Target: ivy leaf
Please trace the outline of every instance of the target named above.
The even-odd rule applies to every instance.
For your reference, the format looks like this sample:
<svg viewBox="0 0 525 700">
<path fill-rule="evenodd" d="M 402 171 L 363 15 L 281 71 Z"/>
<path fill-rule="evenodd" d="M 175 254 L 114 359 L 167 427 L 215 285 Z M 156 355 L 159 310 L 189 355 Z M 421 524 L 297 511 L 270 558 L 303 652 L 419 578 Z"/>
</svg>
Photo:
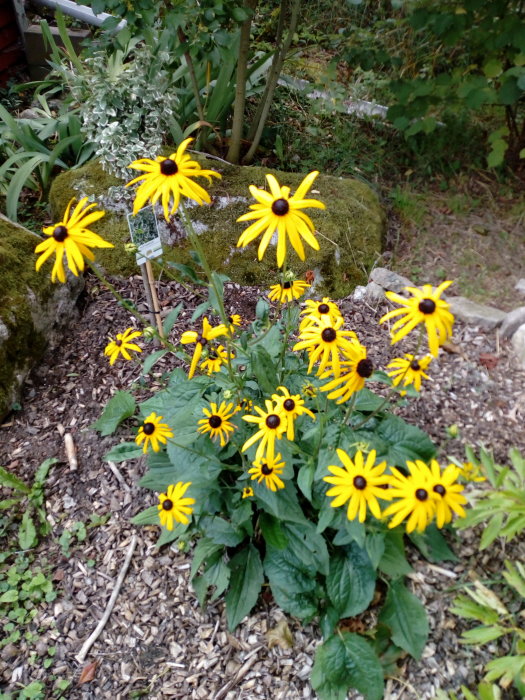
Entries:
<svg viewBox="0 0 525 700">
<path fill-rule="evenodd" d="M 330 568 L 326 582 L 328 595 L 332 604 L 337 610 L 341 618 L 352 617 L 366 610 L 374 595 L 376 578 L 374 569 L 365 550 L 359 547 L 357 543 L 353 542 L 348 546 L 334 553 L 330 559 Z"/>
<path fill-rule="evenodd" d="M 236 554 L 229 563 L 230 573 L 230 586 L 225 598 L 228 627 L 232 631 L 251 610 L 257 601 L 264 578 L 262 565 L 258 551 L 251 544 Z"/>
<path fill-rule="evenodd" d="M 134 397 L 130 392 L 122 391 L 117 391 L 109 401 L 99 419 L 89 427 L 100 432 L 102 437 L 112 434 L 117 428 L 123 420 L 133 415 L 136 405 Z"/>
<path fill-rule="evenodd" d="M 401 579 L 391 583 L 384 606 L 378 620 L 390 628 L 393 642 L 417 659 L 420 658 L 428 638 L 429 630 L 428 620 L 424 607 L 417 597 L 405 588 Z"/>
<path fill-rule="evenodd" d="M 380 662 L 370 645 L 359 635 L 347 632 L 339 632 L 326 640 L 322 645 L 317 648 L 311 679 L 312 686 L 321 700 L 345 700 L 349 688 L 355 688 L 365 696 L 366 700 L 382 700 L 384 692 L 384 686 L 383 673 Z"/>
</svg>

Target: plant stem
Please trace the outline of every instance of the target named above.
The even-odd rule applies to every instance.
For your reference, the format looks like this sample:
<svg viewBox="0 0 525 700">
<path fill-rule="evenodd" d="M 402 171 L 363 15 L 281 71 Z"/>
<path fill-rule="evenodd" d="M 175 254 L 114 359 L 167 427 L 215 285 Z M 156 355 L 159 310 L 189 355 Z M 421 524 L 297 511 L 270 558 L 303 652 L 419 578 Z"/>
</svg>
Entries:
<svg viewBox="0 0 525 700">
<path fill-rule="evenodd" d="M 229 149 L 226 156 L 226 160 L 235 164 L 239 163 L 242 134 L 244 119 L 244 113 L 246 94 L 246 81 L 248 66 L 250 35 L 253 13 L 257 5 L 258 0 L 247 0 L 246 7 L 250 12 L 250 17 L 242 23 L 241 28 L 239 50 L 236 77 L 236 90 L 233 111 L 233 117 Z"/>
<path fill-rule="evenodd" d="M 200 93 L 195 71 L 192 58 L 188 50 L 184 50 L 184 56 L 186 61 L 192 87 L 196 103 L 196 107 L 199 118 L 200 121 L 204 122 L 205 118 L 201 100 L 200 97 Z M 178 37 L 181 44 L 185 44 L 187 42 L 187 38 L 184 33 L 184 32 L 180 26 L 178 29 Z"/>
<path fill-rule="evenodd" d="M 122 306 L 134 316 L 146 327 L 151 327 L 149 320 L 144 317 L 128 300 L 126 300 L 106 278 L 95 263 L 87 261 L 87 264 L 102 284 L 106 287 Z M 172 352 L 176 352 L 176 347 L 166 339 L 161 337 L 159 333 L 154 329 L 152 335 L 158 339 L 162 345 Z"/>
<path fill-rule="evenodd" d="M 277 48 L 272 65 L 265 92 L 262 99 L 253 124 L 256 128 L 253 137 L 251 145 L 243 161 L 244 164 L 251 164 L 258 147 L 273 99 L 273 97 L 285 58 L 289 50 L 297 25 L 301 0 L 292 0 L 291 16 L 286 37 L 282 45 Z M 281 13 L 283 12 L 286 0 L 282 0 L 281 5 Z"/>
</svg>

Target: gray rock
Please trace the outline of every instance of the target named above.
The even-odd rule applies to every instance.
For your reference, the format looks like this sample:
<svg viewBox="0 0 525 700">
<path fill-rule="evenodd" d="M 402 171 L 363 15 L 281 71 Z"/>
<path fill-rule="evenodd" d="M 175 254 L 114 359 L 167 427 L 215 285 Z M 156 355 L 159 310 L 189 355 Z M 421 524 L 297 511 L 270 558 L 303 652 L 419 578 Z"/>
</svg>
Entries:
<svg viewBox="0 0 525 700">
<path fill-rule="evenodd" d="M 525 324 L 525 306 L 521 306 L 508 313 L 502 323 L 501 328 L 501 335 L 506 338 L 511 338 L 518 328 L 524 324 Z"/>
<path fill-rule="evenodd" d="M 411 280 L 395 272 L 386 268 L 377 267 L 372 270 L 370 276 L 370 280 L 384 289 L 392 292 L 400 293 L 408 286 L 415 286 Z"/>
<path fill-rule="evenodd" d="M 525 369 L 525 324 L 522 324 L 516 331 L 512 337 L 512 343 L 513 347 L 518 359 L 518 361 L 522 368 Z"/>
<path fill-rule="evenodd" d="M 520 278 L 522 279 L 519 279 L 514 288 L 518 293 L 520 295 L 524 297 L 525 297 L 525 278 Z"/>
<path fill-rule="evenodd" d="M 493 307 L 478 303 L 457 295 L 456 297 L 448 297 L 447 300 L 450 305 L 450 311 L 455 317 L 469 324 L 475 325 L 487 330 L 493 329 L 500 325 L 507 315 L 505 312 Z"/>
<path fill-rule="evenodd" d="M 385 295 L 384 288 L 380 285 L 373 281 L 368 283 L 365 289 L 365 298 L 369 303 L 374 304 L 378 303 L 384 299 Z"/>
<path fill-rule="evenodd" d="M 367 287 L 366 287 L 362 285 L 358 285 L 354 290 L 352 294 L 352 299 L 357 302 L 363 301 L 365 299 Z"/>
</svg>

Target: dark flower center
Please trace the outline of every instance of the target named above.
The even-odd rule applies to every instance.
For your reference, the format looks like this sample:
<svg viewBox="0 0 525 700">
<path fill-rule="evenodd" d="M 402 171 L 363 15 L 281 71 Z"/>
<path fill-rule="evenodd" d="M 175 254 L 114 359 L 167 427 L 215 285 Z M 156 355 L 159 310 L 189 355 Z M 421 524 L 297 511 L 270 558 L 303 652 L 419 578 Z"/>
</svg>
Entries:
<svg viewBox="0 0 525 700">
<path fill-rule="evenodd" d="M 421 313 L 426 314 L 432 314 L 436 308 L 436 304 L 433 300 L 429 298 L 425 298 L 419 303 L 418 308 Z"/>
<path fill-rule="evenodd" d="M 337 333 L 335 329 L 328 327 L 330 328 L 326 328 L 322 331 L 321 336 L 322 340 L 327 343 L 330 343 L 335 341 L 337 337 Z"/>
<path fill-rule="evenodd" d="M 171 510 L 173 507 L 173 502 L 169 499 L 165 499 L 162 504 L 162 508 L 167 511 Z"/>
<path fill-rule="evenodd" d="M 295 401 L 292 399 L 288 398 L 283 402 L 283 406 L 286 411 L 293 411 L 295 407 Z"/>
<path fill-rule="evenodd" d="M 273 213 L 278 216 L 283 216 L 287 214 L 289 210 L 289 202 L 285 199 L 282 198 L 275 200 L 272 204 L 271 208 Z"/>
<path fill-rule="evenodd" d="M 266 422 L 266 426 L 271 429 L 275 429 L 279 427 L 281 420 L 279 416 L 275 414 L 271 414 L 269 415 L 268 415 L 265 422 Z"/>
<path fill-rule="evenodd" d="M 261 467 L 261 472 L 264 476 L 268 476 L 272 474 L 273 472 L 273 468 L 269 467 L 267 463 L 263 463 Z"/>
<path fill-rule="evenodd" d="M 216 360 L 218 357 L 217 352 L 212 350 L 209 354 L 209 359 L 212 360 Z"/>
<path fill-rule="evenodd" d="M 368 378 L 372 375 L 374 367 L 372 362 L 368 357 L 359 361 L 356 368 L 357 373 L 360 377 L 364 378 Z"/>
<path fill-rule="evenodd" d="M 355 476 L 353 480 L 353 484 L 356 489 L 361 490 L 365 489 L 367 485 L 367 483 L 366 479 L 362 476 Z"/>
<path fill-rule="evenodd" d="M 328 314 L 329 312 L 329 306 L 325 303 L 321 303 L 318 307 L 318 312 L 321 314 Z"/>
<path fill-rule="evenodd" d="M 152 435 L 155 431 L 155 424 L 151 422 L 148 422 L 143 425 L 143 432 L 147 435 Z"/>
<path fill-rule="evenodd" d="M 160 170 L 163 175 L 168 176 L 175 175 L 178 171 L 178 167 L 176 162 L 172 159 L 166 158 L 161 162 L 160 166 Z"/>
<path fill-rule="evenodd" d="M 118 339 L 115 342 L 115 343 L 118 347 L 122 346 L 122 340 Z"/>
<path fill-rule="evenodd" d="M 428 498 L 428 492 L 426 489 L 420 488 L 418 489 L 417 489 L 415 493 L 415 497 L 420 501 L 426 501 Z"/>
<path fill-rule="evenodd" d="M 68 228 L 62 225 L 60 225 L 55 227 L 52 234 L 54 238 L 57 242 L 62 242 L 66 239 L 68 235 Z"/>
<path fill-rule="evenodd" d="M 282 285 L 283 289 L 290 289 L 292 287 L 292 283 L 288 281 Z"/>
<path fill-rule="evenodd" d="M 419 363 L 418 360 L 412 360 L 412 361 L 410 364 L 410 369 L 412 369 L 414 371 L 419 371 L 421 368 Z"/>
<path fill-rule="evenodd" d="M 445 487 L 441 484 L 437 484 L 433 487 L 433 491 L 437 493 L 441 496 L 445 496 L 446 492 L 446 491 Z"/>
<path fill-rule="evenodd" d="M 214 429 L 218 429 L 222 424 L 222 420 L 220 416 L 216 415 L 212 415 L 209 419 L 209 425 Z"/>
<path fill-rule="evenodd" d="M 196 342 L 199 343 L 204 346 L 205 345 L 207 344 L 208 340 L 201 335 L 197 338 Z"/>
</svg>

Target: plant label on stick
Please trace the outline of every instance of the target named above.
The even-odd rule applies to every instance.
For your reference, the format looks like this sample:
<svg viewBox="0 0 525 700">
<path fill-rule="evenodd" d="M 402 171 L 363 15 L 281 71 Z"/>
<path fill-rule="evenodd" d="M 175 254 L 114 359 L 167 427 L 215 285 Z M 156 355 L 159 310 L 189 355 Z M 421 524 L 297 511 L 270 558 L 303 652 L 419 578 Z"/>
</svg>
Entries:
<svg viewBox="0 0 525 700">
<path fill-rule="evenodd" d="M 140 210 L 136 215 L 128 214 L 127 219 L 132 241 L 138 248 L 136 259 L 138 265 L 145 264 L 147 260 L 154 259 L 162 255 L 162 246 L 156 217 L 152 206 L 148 206 Z"/>
</svg>

